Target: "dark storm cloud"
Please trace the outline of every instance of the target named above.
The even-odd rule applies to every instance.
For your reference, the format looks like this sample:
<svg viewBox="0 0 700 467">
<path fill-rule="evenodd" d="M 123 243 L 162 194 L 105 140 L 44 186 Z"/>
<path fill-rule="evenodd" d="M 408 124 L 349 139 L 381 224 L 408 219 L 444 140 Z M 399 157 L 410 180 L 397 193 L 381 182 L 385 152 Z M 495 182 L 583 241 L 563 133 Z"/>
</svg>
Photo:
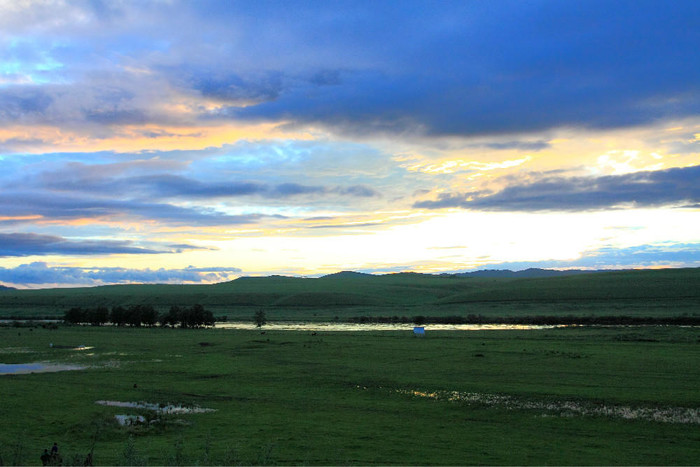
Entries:
<svg viewBox="0 0 700 467">
<path fill-rule="evenodd" d="M 0 119 L 9 124 L 24 119 L 47 118 L 56 125 L 87 123 L 106 126 L 172 121 L 189 122 L 189 117 L 158 110 L 186 98 L 192 114 L 202 118 L 283 121 L 292 126 L 315 125 L 353 134 L 418 132 L 433 135 L 473 135 L 525 132 L 564 127 L 613 128 L 697 115 L 700 108 L 700 61 L 694 59 L 700 39 L 700 3 L 694 0 L 668 2 L 641 0 L 567 2 L 551 0 L 504 0 L 487 2 L 431 1 L 374 2 L 353 0 L 337 2 L 285 2 L 284 8 L 273 2 L 126 2 L 95 9 L 90 3 L 43 5 L 44 11 L 9 11 L 0 25 L 9 37 L 22 38 L 7 45 L 12 74 L 40 84 L 6 87 L 0 94 Z M 207 104 L 213 100 L 228 106 L 212 110 Z"/>
<path fill-rule="evenodd" d="M 348 71 L 348 67 L 336 70 L 339 85 L 315 89 L 308 86 L 291 86 L 277 98 L 241 109 L 229 108 L 226 114 L 241 118 L 283 120 L 329 126 L 348 131 L 393 131 L 421 129 L 430 134 L 452 134 L 467 135 L 530 131 L 565 126 L 608 128 L 649 123 L 661 118 L 694 115 L 700 110 L 700 64 L 689 58 L 695 55 L 700 36 L 695 20 L 700 13 L 698 2 L 548 2 L 505 2 L 480 3 L 443 2 L 440 8 L 431 8 L 429 3 L 417 2 L 402 3 L 392 12 L 391 22 L 376 17 L 358 26 L 365 36 L 357 38 L 366 48 L 365 58 L 380 58 L 382 52 L 372 49 L 372 43 L 381 43 L 387 64 Z M 354 48 L 336 37 L 330 42 L 340 50 Z M 378 21 L 385 22 L 387 30 L 398 34 L 393 39 L 378 29 Z"/>
<path fill-rule="evenodd" d="M 550 177 L 526 184 L 513 184 L 496 193 L 475 192 L 471 193 L 445 193 L 440 195 L 437 200 L 416 202 L 413 207 L 430 209 L 451 208 L 502 211 L 575 211 L 614 208 L 620 206 L 648 207 L 668 205 L 686 205 L 700 202 L 700 166 L 648 172 L 638 172 L 629 174 L 594 177 Z"/>
<path fill-rule="evenodd" d="M 106 240 L 70 240 L 63 237 L 30 233 L 0 233 L 0 257 L 16 257 L 42 255 L 80 255 L 143 254 L 178 253 L 186 250 L 201 249 L 197 247 L 188 245 L 164 245 L 159 248 L 148 248 L 139 246 L 130 241 Z"/>
</svg>

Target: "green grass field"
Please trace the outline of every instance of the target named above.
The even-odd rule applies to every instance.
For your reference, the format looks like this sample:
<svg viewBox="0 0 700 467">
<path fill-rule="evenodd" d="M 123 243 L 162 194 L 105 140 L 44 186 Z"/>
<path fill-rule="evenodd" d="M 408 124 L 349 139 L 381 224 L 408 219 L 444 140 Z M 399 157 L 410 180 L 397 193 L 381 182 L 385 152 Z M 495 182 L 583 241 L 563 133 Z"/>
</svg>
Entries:
<svg viewBox="0 0 700 467">
<path fill-rule="evenodd" d="M 80 462 L 93 447 L 95 464 L 207 465 L 224 464 L 433 464 L 700 465 L 700 335 L 697 328 L 667 327 L 568 328 L 522 331 L 430 332 L 423 338 L 413 338 L 409 325 L 406 332 L 321 333 L 270 331 L 263 334 L 255 331 L 66 327 L 56 329 L 0 327 L 0 363 L 57 362 L 84 365 L 86 370 L 0 376 L 0 420 L 0 455 L 4 464 L 40 464 L 41 451 L 57 441 L 65 461 Z M 195 406 L 216 410 L 208 413 L 155 415 L 153 411 L 95 404 L 100 400 Z M 119 426 L 114 415 L 142 415 L 158 422 L 134 426 Z M 93 348 L 73 351 L 78 344 Z"/>
</svg>

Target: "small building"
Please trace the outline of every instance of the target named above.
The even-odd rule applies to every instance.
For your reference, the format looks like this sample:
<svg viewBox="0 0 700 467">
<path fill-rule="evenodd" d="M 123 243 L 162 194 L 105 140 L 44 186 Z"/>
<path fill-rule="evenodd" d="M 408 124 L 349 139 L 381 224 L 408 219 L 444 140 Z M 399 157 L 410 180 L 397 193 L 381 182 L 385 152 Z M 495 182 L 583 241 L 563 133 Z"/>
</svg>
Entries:
<svg viewBox="0 0 700 467">
<path fill-rule="evenodd" d="M 425 328 L 421 326 L 422 327 L 417 327 L 419 326 L 413 328 L 413 330 L 414 336 L 419 337 L 425 337 Z"/>
</svg>

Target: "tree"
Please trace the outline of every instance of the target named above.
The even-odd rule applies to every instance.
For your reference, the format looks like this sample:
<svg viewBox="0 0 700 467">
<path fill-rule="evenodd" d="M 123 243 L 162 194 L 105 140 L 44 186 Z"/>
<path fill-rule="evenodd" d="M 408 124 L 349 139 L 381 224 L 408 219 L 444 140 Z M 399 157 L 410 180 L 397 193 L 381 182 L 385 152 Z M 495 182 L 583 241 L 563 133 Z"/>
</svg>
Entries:
<svg viewBox="0 0 700 467">
<path fill-rule="evenodd" d="M 424 324 L 425 324 L 426 320 L 425 316 L 421 315 L 418 315 L 413 317 L 413 321 L 415 325 L 420 326 Z"/>
<path fill-rule="evenodd" d="M 142 322 L 141 317 L 141 305 L 130 305 L 126 311 L 126 324 L 135 327 L 140 327 Z"/>
<path fill-rule="evenodd" d="M 255 312 L 254 318 L 254 322 L 258 328 L 260 328 L 267 323 L 265 311 L 262 309 L 260 309 Z"/>
<path fill-rule="evenodd" d="M 96 326 L 101 326 L 109 321 L 109 311 L 105 306 L 101 306 L 96 308 L 88 310 L 86 314 L 86 319 L 91 325 Z"/>
<path fill-rule="evenodd" d="M 173 327 L 179 324 L 180 328 L 195 328 L 203 326 L 212 326 L 216 323 L 213 313 L 205 309 L 201 304 L 197 304 L 189 308 L 181 308 L 175 305 L 171 306 L 169 312 L 160 316 L 160 321 L 162 326 L 169 325 Z"/>
<path fill-rule="evenodd" d="M 113 324 L 119 326 L 125 326 L 127 319 L 127 312 L 125 308 L 121 306 L 116 306 L 112 308 L 110 319 Z"/>
<path fill-rule="evenodd" d="M 65 312 L 64 317 L 64 321 L 71 324 L 76 324 L 84 322 L 85 318 L 85 312 L 79 307 L 74 307 Z"/>
<path fill-rule="evenodd" d="M 165 314 L 165 313 L 160 316 L 160 320 L 161 326 L 168 326 L 175 327 L 178 323 L 181 317 L 182 313 L 181 309 L 176 305 L 170 306 L 169 313 Z"/>
<path fill-rule="evenodd" d="M 140 305 L 140 317 L 141 323 L 147 326 L 154 326 L 158 320 L 158 314 L 152 305 Z"/>
</svg>

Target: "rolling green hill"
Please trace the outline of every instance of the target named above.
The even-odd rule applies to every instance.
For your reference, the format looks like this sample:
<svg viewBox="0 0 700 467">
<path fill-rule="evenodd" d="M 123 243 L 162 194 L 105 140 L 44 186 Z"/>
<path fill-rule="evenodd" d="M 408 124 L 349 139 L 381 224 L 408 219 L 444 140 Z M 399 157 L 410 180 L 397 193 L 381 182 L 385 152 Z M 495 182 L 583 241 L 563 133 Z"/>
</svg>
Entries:
<svg viewBox="0 0 700 467">
<path fill-rule="evenodd" d="M 546 277 L 490 277 L 455 275 L 431 275 L 412 273 L 377 275 L 343 272 L 317 278 L 276 276 L 262 277 L 244 277 L 228 282 L 209 285 L 117 285 L 96 287 L 30 290 L 0 290 L 0 317 L 61 316 L 70 307 L 86 307 L 149 304 L 164 312 L 172 305 L 189 306 L 199 303 L 212 310 L 218 316 L 226 315 L 231 319 L 248 319 L 254 309 L 264 307 L 273 319 L 331 319 L 358 316 L 433 316 L 478 314 L 489 316 L 556 315 L 700 316 L 700 268 L 686 269 L 640 270 L 616 271 Z"/>
</svg>

